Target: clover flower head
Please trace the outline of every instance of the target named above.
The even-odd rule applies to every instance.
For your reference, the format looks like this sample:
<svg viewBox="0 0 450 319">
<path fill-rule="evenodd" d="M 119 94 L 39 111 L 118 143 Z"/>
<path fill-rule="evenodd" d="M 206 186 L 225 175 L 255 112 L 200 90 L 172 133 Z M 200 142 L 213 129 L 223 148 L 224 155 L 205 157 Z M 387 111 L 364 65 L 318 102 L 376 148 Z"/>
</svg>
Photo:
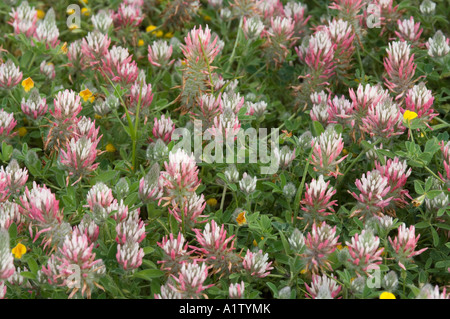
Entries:
<svg viewBox="0 0 450 319">
<path fill-rule="evenodd" d="M 6 62 L 0 65 L 0 88 L 9 89 L 11 89 L 18 85 L 22 79 L 23 74 L 22 73 L 19 68 L 15 66 L 14 62 L 11 60 L 7 60 Z"/>
</svg>

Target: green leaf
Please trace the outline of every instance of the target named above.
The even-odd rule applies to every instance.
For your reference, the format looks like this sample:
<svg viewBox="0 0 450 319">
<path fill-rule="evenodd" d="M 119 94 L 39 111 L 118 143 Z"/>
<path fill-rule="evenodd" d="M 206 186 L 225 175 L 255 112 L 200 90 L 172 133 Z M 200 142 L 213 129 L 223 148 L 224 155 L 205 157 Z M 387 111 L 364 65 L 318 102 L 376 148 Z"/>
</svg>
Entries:
<svg viewBox="0 0 450 319">
<path fill-rule="evenodd" d="M 425 192 L 420 182 L 421 181 L 415 180 L 414 181 L 414 188 L 416 193 L 420 195 L 424 194 Z"/>
<path fill-rule="evenodd" d="M 143 250 L 144 250 L 144 254 L 147 255 L 151 253 L 155 250 L 153 247 L 149 246 L 148 247 L 144 247 Z"/>
<path fill-rule="evenodd" d="M 16 239 L 17 235 L 17 225 L 14 223 L 12 223 L 9 228 L 8 233 L 9 231 L 10 240 L 14 241 Z"/>
<path fill-rule="evenodd" d="M 12 154 L 13 150 L 13 146 L 9 145 L 3 141 L 2 144 L 2 150 L 1 157 L 2 161 L 7 162 L 8 162 Z"/>
<path fill-rule="evenodd" d="M 115 178 L 117 174 L 117 172 L 113 170 L 108 170 L 110 171 L 103 171 L 97 176 L 91 179 L 91 185 L 93 185 L 99 182 L 107 183 L 109 181 Z"/>
<path fill-rule="evenodd" d="M 426 197 L 429 199 L 433 199 L 434 198 L 442 193 L 442 190 L 431 190 L 426 193 Z M 428 178 L 428 181 L 432 181 L 431 177 L 429 180 Z"/>
<path fill-rule="evenodd" d="M 440 240 L 439 236 L 437 232 L 434 228 L 435 227 L 430 227 L 433 239 L 433 244 L 436 248 L 439 244 L 439 240 Z"/>
<path fill-rule="evenodd" d="M 448 230 L 450 230 L 450 226 L 449 224 L 445 224 L 439 223 L 435 225 L 436 227 Z"/>
<path fill-rule="evenodd" d="M 433 182 L 432 184 L 433 180 L 430 178 L 429 177 L 426 181 L 425 186 L 425 191 L 427 192 L 431 189 Z M 428 198 L 428 193 L 427 196 Z"/>
<path fill-rule="evenodd" d="M 283 246 L 284 249 L 286 254 L 290 253 L 289 252 L 289 247 L 290 247 L 287 240 L 285 236 L 281 230 L 278 230 Z"/>
<path fill-rule="evenodd" d="M 268 287 L 269 287 L 272 292 L 274 298 L 277 298 L 278 294 L 278 290 L 276 286 L 272 283 L 270 282 L 268 282 L 266 283 Z"/>
<path fill-rule="evenodd" d="M 34 274 L 38 273 L 39 267 L 35 260 L 31 257 L 30 256 L 27 260 L 27 262 L 31 272 Z"/>
<path fill-rule="evenodd" d="M 221 178 L 224 182 L 227 182 L 226 176 L 222 173 L 220 171 L 218 174 L 217 172 L 217 177 Z"/>
<path fill-rule="evenodd" d="M 314 136 L 317 137 L 321 135 L 324 131 L 324 129 L 321 123 L 317 121 L 313 121 L 313 126 Z"/>
<path fill-rule="evenodd" d="M 158 278 L 163 276 L 164 274 L 164 272 L 160 270 L 156 269 L 147 269 L 134 274 L 134 277 L 139 278 L 150 281 L 155 278 Z"/>
<path fill-rule="evenodd" d="M 25 278 L 29 279 L 36 280 L 36 275 L 34 273 L 28 272 L 21 272 L 20 275 Z"/>
<path fill-rule="evenodd" d="M 424 221 L 417 223 L 415 226 L 416 229 L 426 228 L 430 226 L 430 223 L 427 221 Z"/>
<path fill-rule="evenodd" d="M 272 182 L 268 181 L 264 181 L 262 184 L 270 187 L 271 189 L 281 192 L 281 188 L 279 186 Z"/>
<path fill-rule="evenodd" d="M 280 174 L 281 186 L 282 187 L 284 187 L 286 184 L 286 177 L 284 173 L 284 172 Z"/>
<path fill-rule="evenodd" d="M 137 192 L 135 192 L 131 194 L 125 199 L 124 204 L 128 206 L 133 206 L 136 202 L 138 200 L 138 196 L 139 196 Z"/>
<path fill-rule="evenodd" d="M 364 226 L 361 220 L 360 220 L 356 217 L 354 217 L 353 220 L 358 226 L 361 230 L 362 228 L 363 230 Z"/>
</svg>

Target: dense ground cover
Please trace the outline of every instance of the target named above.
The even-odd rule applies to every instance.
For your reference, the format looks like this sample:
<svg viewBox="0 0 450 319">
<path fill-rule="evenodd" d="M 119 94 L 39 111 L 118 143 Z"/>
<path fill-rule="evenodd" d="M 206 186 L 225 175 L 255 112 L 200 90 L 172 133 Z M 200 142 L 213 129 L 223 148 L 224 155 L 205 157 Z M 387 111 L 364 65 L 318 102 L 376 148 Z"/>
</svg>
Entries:
<svg viewBox="0 0 450 319">
<path fill-rule="evenodd" d="M 332 1 L 180 0 L 126 0 L 34 1 L 4 0 L 0 5 L 0 141 L 0 298 L 345 298 L 449 298 L 450 258 L 450 115 L 449 1 L 337 0 Z"/>
</svg>

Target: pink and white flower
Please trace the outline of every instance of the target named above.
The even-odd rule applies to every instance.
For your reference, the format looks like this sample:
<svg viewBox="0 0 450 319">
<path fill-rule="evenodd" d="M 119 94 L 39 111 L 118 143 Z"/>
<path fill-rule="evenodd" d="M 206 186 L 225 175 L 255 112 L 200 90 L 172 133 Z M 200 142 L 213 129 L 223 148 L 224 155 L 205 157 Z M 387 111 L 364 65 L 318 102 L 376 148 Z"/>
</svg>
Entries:
<svg viewBox="0 0 450 319">
<path fill-rule="evenodd" d="M 406 41 L 412 43 L 410 44 L 415 44 L 419 43 L 420 36 L 423 32 L 423 28 L 420 28 L 420 22 L 415 23 L 414 18 L 412 15 L 408 21 L 408 19 L 400 20 L 397 21 L 399 31 L 395 31 L 395 33 L 399 38 L 402 41 Z"/>
<path fill-rule="evenodd" d="M 21 105 L 22 112 L 30 119 L 35 121 L 42 118 L 47 112 L 48 106 L 46 102 L 46 98 L 42 98 L 37 90 L 32 90 L 32 91 L 28 99 L 22 98 Z"/>
<path fill-rule="evenodd" d="M 15 66 L 14 62 L 11 60 L 6 60 L 8 61 L 0 65 L 0 87 L 6 89 L 11 89 L 18 85 L 22 79 L 23 74 L 22 73 L 19 68 Z"/>
<path fill-rule="evenodd" d="M 16 133 L 12 132 L 15 127 L 17 123 L 17 122 L 14 118 L 14 113 L 9 113 L 1 109 L 0 112 L 0 139 L 6 139 L 12 137 Z"/>
<path fill-rule="evenodd" d="M 0 203 L 0 229 L 3 229 L 8 230 L 11 225 L 11 224 L 16 223 L 16 225 L 20 224 L 22 221 L 22 216 L 20 215 L 19 206 L 16 202 L 5 201 Z"/>
<path fill-rule="evenodd" d="M 229 295 L 230 299 L 242 299 L 244 296 L 245 289 L 245 285 L 244 281 L 241 281 L 241 283 L 234 283 L 236 284 L 231 283 L 229 287 Z"/>
<path fill-rule="evenodd" d="M 356 267 L 357 267 L 356 271 L 364 273 L 371 270 L 379 269 L 379 265 L 382 261 L 381 255 L 384 249 L 385 248 L 379 248 L 380 243 L 380 239 L 374 235 L 372 231 L 364 229 L 360 234 L 356 234 L 351 238 L 351 242 L 346 242 L 350 256 L 351 257 L 349 261 Z"/>
<path fill-rule="evenodd" d="M 338 168 L 338 164 L 344 160 L 348 155 L 345 156 L 339 159 L 338 158 L 342 151 L 344 146 L 343 138 L 342 138 L 341 134 L 337 134 L 333 129 L 324 131 L 319 137 L 313 139 L 310 146 L 314 148 L 311 158 L 311 163 L 316 171 L 322 174 L 329 176 L 337 177 L 339 173 Z"/>
<path fill-rule="evenodd" d="M 208 268 L 205 263 L 199 264 L 195 261 L 191 263 L 183 263 L 177 277 L 172 275 L 177 285 L 176 286 L 169 284 L 171 288 L 178 291 L 181 295 L 183 299 L 198 299 L 202 296 L 202 292 L 207 289 L 213 286 L 213 284 L 208 285 L 204 285 L 205 282 L 208 276 Z"/>
<path fill-rule="evenodd" d="M 388 184 L 390 187 L 389 193 L 393 200 L 399 204 L 407 204 L 405 197 L 411 198 L 407 189 L 404 188 L 406 184 L 407 180 L 413 170 L 407 166 L 406 159 L 402 163 L 397 156 L 393 159 L 387 159 L 386 164 L 382 165 L 376 161 L 375 162 L 376 169 L 380 174 L 388 179 Z"/>
<path fill-rule="evenodd" d="M 120 28 L 138 28 L 142 21 L 143 21 L 144 17 L 141 10 L 139 6 L 133 5 L 128 5 L 124 2 L 120 4 L 117 13 L 113 17 L 115 24 Z"/>
<path fill-rule="evenodd" d="M 323 175 L 320 175 L 318 179 L 314 179 L 308 184 L 307 182 L 305 185 L 306 190 L 304 199 L 300 202 L 302 207 L 301 208 L 303 211 L 303 216 L 299 218 L 307 220 L 308 223 L 312 221 L 314 222 L 318 221 L 322 221 L 326 216 L 330 215 L 335 212 L 333 206 L 337 206 L 337 200 L 331 200 L 332 196 L 337 192 L 334 188 L 329 186 L 330 182 L 331 181 L 325 182 Z"/>
<path fill-rule="evenodd" d="M 0 229 L 0 279 L 2 282 L 7 279 L 11 277 L 15 272 L 14 262 L 14 258 L 11 252 L 10 247 L 10 240 L 9 233 L 4 229 Z"/>
<path fill-rule="evenodd" d="M 30 6 L 27 1 L 23 1 L 17 8 L 13 8 L 9 14 L 13 19 L 7 23 L 13 26 L 15 34 L 23 34 L 27 37 L 31 37 L 35 33 L 36 29 L 37 16 L 37 12 L 34 7 Z"/>
<path fill-rule="evenodd" d="M 306 250 L 301 256 L 306 260 L 306 271 L 312 271 L 314 274 L 320 271 L 328 270 L 332 270 L 331 264 L 328 258 L 336 249 L 339 244 L 338 240 L 340 236 L 336 236 L 336 226 L 333 227 L 329 226 L 325 221 L 318 226 L 315 222 L 312 226 L 312 230 L 305 236 L 305 244 Z"/>
<path fill-rule="evenodd" d="M 159 121 L 155 116 L 154 121 L 154 125 L 152 130 L 153 138 L 149 138 L 149 139 L 152 143 L 154 140 L 161 139 L 167 144 L 171 141 L 172 135 L 175 129 L 175 125 L 172 121 L 170 117 L 166 117 L 163 113 L 160 118 Z"/>
<path fill-rule="evenodd" d="M 172 201 L 172 208 L 169 208 L 169 212 L 177 221 L 181 225 L 184 218 L 185 227 L 192 228 L 196 224 L 204 222 L 199 219 L 207 216 L 202 215 L 206 205 L 203 193 L 200 196 L 193 192 L 185 196 L 186 197 L 180 202 Z"/>
<path fill-rule="evenodd" d="M 395 257 L 397 260 L 399 265 L 402 269 L 406 270 L 404 263 L 412 262 L 412 258 L 420 254 L 429 248 L 424 248 L 417 251 L 416 250 L 417 243 L 420 237 L 420 234 L 416 236 L 415 233 L 415 228 L 413 225 L 406 229 L 406 225 L 404 223 L 398 227 L 398 234 L 393 239 L 389 236 L 389 241 L 391 245 L 395 252 Z"/>
<path fill-rule="evenodd" d="M 224 228 L 224 224 L 220 227 L 213 219 L 211 222 L 206 224 L 204 230 L 197 229 L 193 229 L 196 236 L 196 239 L 201 248 L 191 247 L 197 250 L 203 255 L 205 256 L 205 260 L 214 265 L 216 269 L 224 271 L 229 266 L 229 254 L 235 249 L 234 244 L 233 236 L 227 237 L 227 232 Z"/>
<path fill-rule="evenodd" d="M 183 263 L 187 262 L 189 255 L 194 251 L 188 251 L 188 244 L 185 240 L 183 235 L 180 231 L 176 239 L 171 232 L 169 236 L 164 236 L 161 242 L 157 243 L 159 247 L 163 250 L 164 256 L 162 260 L 158 261 L 158 264 L 162 264 L 161 269 L 170 272 L 174 274 L 178 273 Z"/>
<path fill-rule="evenodd" d="M 79 280 L 82 281 L 77 283 L 82 287 L 81 292 L 82 297 L 86 293 L 87 297 L 90 298 L 93 289 L 97 287 L 104 290 L 98 283 L 99 278 L 104 275 L 106 269 L 102 259 L 96 259 L 96 254 L 92 251 L 95 244 L 89 244 L 88 237 L 84 234 L 80 234 L 76 229 L 71 235 L 66 237 L 63 246 L 58 250 L 62 257 L 55 257 L 59 260 L 60 264 L 57 268 L 61 278 L 72 290 L 72 291 L 68 298 L 72 298 L 79 289 L 75 287 L 73 282 L 67 281 L 74 277 L 76 271 L 80 272 Z"/>
<path fill-rule="evenodd" d="M 336 298 L 339 294 L 342 288 L 336 281 L 324 274 L 321 276 L 314 274 L 312 277 L 311 287 L 305 283 L 305 287 L 308 292 L 306 295 L 307 298 L 316 299 L 332 299 Z"/>
<path fill-rule="evenodd" d="M 170 60 L 173 52 L 173 47 L 168 45 L 167 41 L 158 40 L 158 41 L 153 42 L 151 46 L 148 46 L 148 59 L 151 64 L 157 67 L 167 67 L 173 64 L 175 60 L 174 59 Z"/>
<path fill-rule="evenodd" d="M 432 95 L 432 91 L 427 89 L 425 83 L 422 82 L 417 85 L 415 85 L 407 91 L 405 101 L 405 108 L 401 109 L 403 113 L 407 110 L 415 112 L 420 119 L 424 119 L 425 121 L 429 121 L 439 114 L 435 111 L 433 107 L 434 98 Z"/>
<path fill-rule="evenodd" d="M 390 98 L 386 98 L 369 108 L 368 112 L 364 118 L 362 118 L 362 123 L 360 128 L 363 132 L 367 133 L 372 137 L 387 139 L 391 138 L 393 136 L 402 135 L 405 129 L 403 122 L 403 117 L 399 107 Z"/>
<path fill-rule="evenodd" d="M 392 92 L 397 95 L 396 99 L 403 97 L 407 90 L 412 86 L 416 68 L 416 64 L 414 62 L 414 54 L 410 54 L 410 45 L 405 42 L 394 41 L 390 43 L 387 49 L 386 49 L 388 56 L 384 58 L 384 65 L 387 76 L 385 79 L 385 84 L 389 89 Z"/>
<path fill-rule="evenodd" d="M 77 178 L 76 184 L 81 178 L 86 176 L 92 172 L 98 167 L 99 163 L 95 163 L 97 156 L 97 146 L 100 140 L 92 141 L 88 138 L 84 136 L 79 137 L 81 138 L 72 138 L 66 145 L 66 149 L 61 149 L 60 158 L 61 163 L 66 170 L 67 170 L 69 174 L 68 178 L 72 176 Z"/>
<path fill-rule="evenodd" d="M 37 25 L 34 35 L 37 41 L 45 44 L 47 48 L 52 47 L 50 48 L 54 48 L 60 43 L 59 36 L 59 31 L 56 24 L 55 20 L 51 18 L 46 17 L 43 21 L 40 21 Z"/>
<path fill-rule="evenodd" d="M 199 28 L 194 27 L 188 34 L 185 38 L 185 44 L 180 45 L 182 52 L 186 58 L 189 63 L 198 63 L 199 61 L 204 64 L 204 59 L 208 60 L 209 65 L 210 63 L 211 65 L 220 50 L 218 43 L 218 37 L 215 37 L 212 41 L 211 31 L 207 25 L 204 31 L 200 25 Z"/>
<path fill-rule="evenodd" d="M 272 262 L 268 262 L 268 254 L 266 253 L 264 254 L 262 250 L 257 251 L 259 252 L 254 253 L 249 250 L 248 249 L 242 264 L 244 269 L 251 275 L 259 278 L 263 278 L 269 275 L 273 267 L 271 268 Z"/>
<path fill-rule="evenodd" d="M 360 192 L 359 196 L 354 192 L 350 194 L 358 201 L 356 209 L 352 215 L 361 215 L 361 218 L 369 218 L 375 215 L 378 215 L 380 211 L 383 211 L 386 206 L 388 206 L 392 198 L 389 193 L 391 189 L 389 185 L 389 180 L 387 177 L 383 176 L 381 172 L 375 170 L 362 175 L 361 179 L 357 179 L 355 183 Z"/>
<path fill-rule="evenodd" d="M 81 47 L 81 51 L 83 55 L 83 58 L 87 60 L 91 65 L 96 65 L 101 61 L 103 57 L 107 55 L 108 51 L 111 41 L 107 34 L 103 34 L 97 30 L 92 31 L 94 32 L 89 32 L 87 36 L 82 40 Z"/>
<path fill-rule="evenodd" d="M 127 241 L 126 243 L 117 245 L 117 249 L 116 258 L 118 262 L 122 267 L 126 271 L 130 270 L 134 270 L 138 268 L 142 265 L 144 254 L 144 250 L 139 245 L 139 243 L 132 241 Z"/>
</svg>

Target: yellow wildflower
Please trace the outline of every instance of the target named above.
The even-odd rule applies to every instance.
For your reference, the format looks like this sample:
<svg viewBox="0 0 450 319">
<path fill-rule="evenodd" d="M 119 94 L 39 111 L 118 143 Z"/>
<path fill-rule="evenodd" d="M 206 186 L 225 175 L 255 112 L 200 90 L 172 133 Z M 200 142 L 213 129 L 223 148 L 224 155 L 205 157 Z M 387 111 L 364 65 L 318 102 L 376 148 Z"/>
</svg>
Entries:
<svg viewBox="0 0 450 319">
<path fill-rule="evenodd" d="M 253 245 L 256 246 L 257 246 L 257 244 L 256 240 L 253 240 Z"/>
<path fill-rule="evenodd" d="M 149 25 L 146 29 L 146 31 L 147 33 L 152 31 L 157 28 L 157 27 L 153 25 Z"/>
<path fill-rule="evenodd" d="M 88 4 L 88 0 L 79 0 L 85 4 Z"/>
<path fill-rule="evenodd" d="M 39 19 L 43 19 L 45 16 L 45 12 L 42 10 L 39 9 L 35 11 L 37 11 L 37 18 Z"/>
<path fill-rule="evenodd" d="M 146 43 L 141 39 L 139 39 L 138 42 L 138 46 L 142 46 Z"/>
<path fill-rule="evenodd" d="M 204 18 L 205 21 L 211 21 L 211 17 L 207 15 L 205 15 Z"/>
<path fill-rule="evenodd" d="M 94 117 L 96 119 L 100 119 L 103 117 L 101 115 L 97 114 L 95 114 Z"/>
<path fill-rule="evenodd" d="M 86 16 L 89 16 L 90 14 L 90 9 L 85 7 L 81 9 L 81 13 Z"/>
<path fill-rule="evenodd" d="M 94 101 L 92 100 L 93 96 L 91 91 L 88 88 L 84 90 L 79 93 L 79 94 L 83 99 L 86 103 L 87 100 L 90 100 L 90 102 Z"/>
<path fill-rule="evenodd" d="M 218 202 L 217 201 L 215 198 L 211 198 L 207 200 L 206 203 L 208 205 L 213 207 L 217 205 Z"/>
<path fill-rule="evenodd" d="M 386 292 L 386 291 L 382 293 L 381 294 L 379 297 L 379 299 L 396 299 L 395 295 L 389 292 Z"/>
<path fill-rule="evenodd" d="M 245 211 L 241 211 L 243 212 L 239 213 L 236 219 L 237 222 L 239 226 L 241 226 L 247 223 L 247 221 L 245 217 L 246 212 Z"/>
<path fill-rule="evenodd" d="M 34 82 L 29 76 L 28 78 L 22 81 L 22 85 L 25 91 L 27 92 L 31 90 L 34 86 Z"/>
<path fill-rule="evenodd" d="M 162 37 L 164 33 L 163 32 L 162 30 L 158 30 L 158 31 L 155 32 L 157 33 L 153 32 L 154 35 L 155 33 L 156 37 Z"/>
<path fill-rule="evenodd" d="M 75 9 L 69 9 L 65 12 L 69 15 L 71 15 L 75 13 Z"/>
<path fill-rule="evenodd" d="M 342 153 L 344 154 L 342 155 L 347 155 L 349 153 L 347 149 L 343 149 Z"/>
<path fill-rule="evenodd" d="M 26 246 L 20 243 L 19 243 L 12 249 L 12 253 L 15 257 L 16 258 L 21 259 L 22 255 L 24 255 L 26 252 L 27 251 Z"/>
<path fill-rule="evenodd" d="M 306 267 L 305 269 L 301 270 L 300 273 L 301 274 L 305 274 L 307 271 Z"/>
<path fill-rule="evenodd" d="M 109 143 L 106 145 L 106 151 L 112 153 L 116 151 L 116 149 L 113 144 Z"/>
<path fill-rule="evenodd" d="M 167 32 L 164 36 L 164 37 L 169 39 L 173 37 L 174 36 L 173 32 Z"/>
<path fill-rule="evenodd" d="M 404 114 L 403 115 L 404 120 L 410 122 L 408 121 L 412 120 L 418 116 L 418 114 L 417 113 L 412 111 L 406 110 Z"/>
<path fill-rule="evenodd" d="M 20 137 L 22 137 L 26 135 L 27 133 L 27 129 L 25 127 L 21 127 L 18 129 L 18 133 Z"/>
<path fill-rule="evenodd" d="M 60 49 L 60 50 L 63 54 L 67 54 L 68 50 L 67 46 L 67 42 L 64 42 L 64 43 Z"/>
</svg>

